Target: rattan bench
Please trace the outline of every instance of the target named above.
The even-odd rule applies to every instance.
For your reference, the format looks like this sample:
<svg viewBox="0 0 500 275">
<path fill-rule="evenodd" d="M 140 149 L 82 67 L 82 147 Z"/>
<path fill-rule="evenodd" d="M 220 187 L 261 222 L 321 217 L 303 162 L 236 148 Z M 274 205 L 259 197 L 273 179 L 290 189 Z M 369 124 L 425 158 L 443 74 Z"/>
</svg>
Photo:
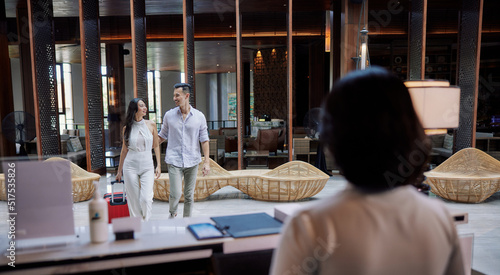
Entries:
<svg viewBox="0 0 500 275">
<path fill-rule="evenodd" d="M 312 197 L 321 191 L 324 187 L 329 178 L 329 176 L 310 164 L 302 161 L 292 161 L 284 164 L 272 170 L 263 170 L 259 169 L 251 170 L 245 170 L 227 171 L 212 160 L 210 160 L 211 171 L 209 175 L 204 177 L 202 175 L 202 165 L 199 165 L 196 186 L 194 193 L 194 201 L 203 200 L 218 190 L 227 186 L 232 186 L 243 192 L 256 200 L 269 201 L 294 201 Z M 154 198 L 160 200 L 165 201 L 169 201 L 169 180 L 168 173 L 162 173 L 159 179 L 155 179 L 154 190 Z M 181 202 L 184 199 L 182 195 Z"/>
<path fill-rule="evenodd" d="M 72 162 L 70 162 L 71 173 L 72 183 L 72 188 L 73 202 L 77 202 L 84 201 L 91 199 L 94 193 L 95 189 L 94 183 L 95 181 L 99 182 L 100 178 L 100 174 L 88 172 Z M 46 160 L 47 161 L 69 161 L 65 159 L 57 157 L 53 157 Z"/>
<path fill-rule="evenodd" d="M 475 148 L 465 148 L 453 155 L 435 169 L 425 173 L 426 178 L 426 183 L 430 185 L 433 193 L 445 199 L 458 202 L 473 203 L 478 203 L 482 202 L 496 192 L 500 190 L 500 162 L 484 152 Z"/>
<path fill-rule="evenodd" d="M 89 200 L 93 196 L 95 189 L 93 182 L 100 180 L 100 175 L 95 173 L 88 172 L 72 162 L 70 162 L 71 173 L 72 183 L 72 188 L 73 202 L 77 202 Z M 4 174 L 0 174 L 0 200 L 6 200 L 6 195 Z M 53 157 L 46 160 L 47 161 L 69 161 L 65 159 L 58 157 Z"/>
</svg>

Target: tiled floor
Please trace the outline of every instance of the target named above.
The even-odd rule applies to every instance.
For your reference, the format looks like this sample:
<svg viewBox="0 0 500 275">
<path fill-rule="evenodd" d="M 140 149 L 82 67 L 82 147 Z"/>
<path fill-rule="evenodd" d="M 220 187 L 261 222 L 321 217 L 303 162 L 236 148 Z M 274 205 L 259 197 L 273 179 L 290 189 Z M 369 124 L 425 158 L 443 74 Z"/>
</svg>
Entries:
<svg viewBox="0 0 500 275">
<path fill-rule="evenodd" d="M 459 234 L 474 233 L 473 269 L 485 274 L 500 274 L 500 192 L 499 191 L 482 204 L 466 204 L 446 202 L 450 209 L 469 213 L 469 223 L 457 226 Z M 272 215 L 274 206 L 281 203 L 257 201 L 252 199 L 237 189 L 230 187 L 226 187 L 211 195 L 208 199 L 195 203 L 193 216 L 204 216 L 227 215 L 245 212 L 265 212 Z M 306 204 L 319 199 L 326 198 L 344 188 L 346 183 L 342 176 L 335 175 L 328 182 L 323 190 L 313 198 L 299 202 L 299 204 Z M 74 203 L 75 226 L 83 226 L 88 224 L 88 202 Z M 153 208 L 152 220 L 168 219 L 168 202 L 154 201 Z M 111 174 L 101 177 L 100 188 L 102 195 L 107 191 L 107 183 L 115 177 Z M 0 200 L 0 220 L 7 221 L 6 202 Z M 5 239 L 8 224 L 1 222 L 0 227 L 1 239 Z M 180 204 L 178 212 L 182 214 L 182 204 Z"/>
</svg>

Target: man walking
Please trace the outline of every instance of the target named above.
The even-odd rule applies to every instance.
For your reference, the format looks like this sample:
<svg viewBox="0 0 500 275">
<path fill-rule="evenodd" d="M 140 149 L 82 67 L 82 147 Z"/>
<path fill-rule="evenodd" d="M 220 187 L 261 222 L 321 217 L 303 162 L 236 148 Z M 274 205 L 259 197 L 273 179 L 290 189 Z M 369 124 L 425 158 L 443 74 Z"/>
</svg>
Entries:
<svg viewBox="0 0 500 275">
<path fill-rule="evenodd" d="M 177 107 L 170 110 L 165 113 L 162 126 L 158 135 L 161 142 L 168 140 L 165 161 L 168 166 L 168 171 L 170 183 L 169 210 L 170 214 L 169 218 L 175 218 L 177 215 L 177 210 L 182 191 L 182 179 L 184 176 L 184 204 L 183 217 L 190 217 L 192 213 L 192 207 L 194 196 L 198 166 L 201 161 L 200 150 L 200 141 L 205 159 L 203 164 L 203 176 L 207 175 L 210 170 L 209 153 L 209 140 L 206 119 L 203 113 L 189 105 L 189 98 L 191 90 L 191 85 L 184 83 L 179 83 L 174 85 L 173 99 Z"/>
</svg>

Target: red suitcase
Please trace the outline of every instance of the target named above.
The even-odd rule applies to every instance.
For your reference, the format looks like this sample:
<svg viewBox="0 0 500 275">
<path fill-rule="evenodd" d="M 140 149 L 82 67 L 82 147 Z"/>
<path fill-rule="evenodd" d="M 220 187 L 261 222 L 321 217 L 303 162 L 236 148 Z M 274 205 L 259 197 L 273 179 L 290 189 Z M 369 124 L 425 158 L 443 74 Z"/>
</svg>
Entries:
<svg viewBox="0 0 500 275">
<path fill-rule="evenodd" d="M 124 184 L 123 187 L 123 192 L 114 192 L 114 184 L 119 181 L 111 181 L 111 193 L 105 193 L 104 198 L 108 203 L 108 223 L 111 223 L 112 219 L 121 217 L 125 217 L 130 216 L 127 201 L 125 189 Z M 123 183 L 123 180 L 119 182 L 122 183 Z"/>
</svg>

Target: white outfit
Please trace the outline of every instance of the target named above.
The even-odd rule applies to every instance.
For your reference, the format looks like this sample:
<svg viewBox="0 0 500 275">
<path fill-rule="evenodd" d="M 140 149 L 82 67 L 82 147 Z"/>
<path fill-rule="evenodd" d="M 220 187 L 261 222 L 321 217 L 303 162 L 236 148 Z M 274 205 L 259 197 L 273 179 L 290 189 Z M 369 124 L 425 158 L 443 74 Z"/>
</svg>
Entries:
<svg viewBox="0 0 500 275">
<path fill-rule="evenodd" d="M 413 186 L 405 186 L 377 194 L 363 194 L 350 186 L 345 190 L 334 196 L 314 204 L 300 211 L 287 220 L 279 246 L 274 253 L 270 274 L 341 274 L 388 275 L 411 274 L 420 275 L 465 274 L 457 235 L 454 223 L 444 204 L 436 199 L 431 199 L 416 191 Z"/>
<path fill-rule="evenodd" d="M 153 137 L 150 130 L 143 119 L 140 122 L 134 121 L 131 129 L 128 145 L 128 152 L 124 161 L 123 168 L 123 175 L 127 196 L 130 215 L 134 217 L 137 216 L 141 217 L 145 220 L 149 219 L 151 215 L 153 198 L 154 170 L 154 166 L 152 156 L 152 149 Z"/>
</svg>

